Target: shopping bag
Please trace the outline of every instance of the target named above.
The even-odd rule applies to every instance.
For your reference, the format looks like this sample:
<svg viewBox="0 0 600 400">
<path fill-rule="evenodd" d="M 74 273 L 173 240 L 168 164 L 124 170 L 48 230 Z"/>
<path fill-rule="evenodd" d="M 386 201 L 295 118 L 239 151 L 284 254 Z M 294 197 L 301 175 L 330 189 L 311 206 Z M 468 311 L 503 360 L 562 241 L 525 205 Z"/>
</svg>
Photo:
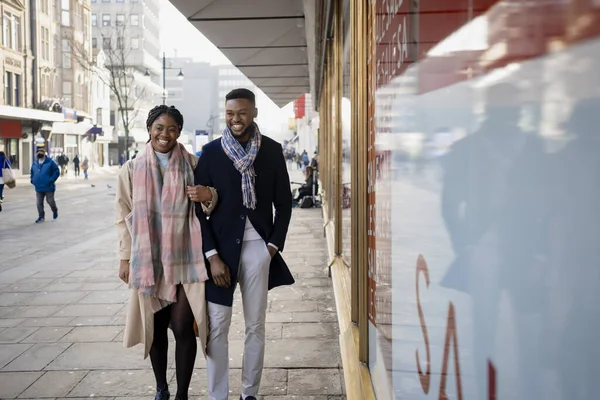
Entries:
<svg viewBox="0 0 600 400">
<path fill-rule="evenodd" d="M 16 186 L 16 182 L 11 168 L 5 165 L 3 169 L 2 170 L 2 177 L 5 185 L 10 188 L 14 188 Z"/>
</svg>

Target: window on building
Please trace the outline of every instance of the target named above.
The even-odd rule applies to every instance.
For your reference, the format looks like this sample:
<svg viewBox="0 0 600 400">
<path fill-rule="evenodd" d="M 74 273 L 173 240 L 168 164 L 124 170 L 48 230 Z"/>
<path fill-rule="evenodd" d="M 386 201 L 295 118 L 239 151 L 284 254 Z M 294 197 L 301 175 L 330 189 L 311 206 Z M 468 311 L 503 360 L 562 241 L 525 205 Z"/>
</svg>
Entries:
<svg viewBox="0 0 600 400">
<path fill-rule="evenodd" d="M 66 69 L 70 69 L 72 67 L 72 63 L 71 54 L 66 52 L 63 52 L 62 55 L 62 67 Z"/>
<path fill-rule="evenodd" d="M 110 124 L 111 126 L 115 126 L 116 122 L 116 114 L 114 110 L 110 110 Z"/>
<path fill-rule="evenodd" d="M 109 14 L 103 14 L 102 17 L 102 25 L 103 27 L 107 27 L 111 26 L 111 15 Z"/>
<path fill-rule="evenodd" d="M 49 0 L 41 0 L 41 9 L 43 14 L 49 15 Z"/>
<path fill-rule="evenodd" d="M 93 38 L 92 39 L 92 48 L 96 49 L 97 47 L 97 38 L 95 37 Z"/>
<path fill-rule="evenodd" d="M 72 92 L 72 82 L 68 81 L 63 81 L 63 95 L 70 95 Z"/>
<path fill-rule="evenodd" d="M 14 74 L 14 105 L 18 107 L 21 106 L 21 75 L 17 74 Z"/>
<path fill-rule="evenodd" d="M 61 14 L 61 22 L 63 26 L 70 26 L 70 11 L 63 10 Z"/>
<path fill-rule="evenodd" d="M 119 26 L 123 26 L 125 23 L 125 15 L 123 14 L 117 14 L 116 17 L 116 25 Z"/>
<path fill-rule="evenodd" d="M 117 40 L 117 48 L 119 49 L 123 49 L 124 47 L 124 38 L 122 37 L 118 37 Z"/>
<path fill-rule="evenodd" d="M 110 3 L 111 0 L 102 0 L 103 3 Z"/>
<path fill-rule="evenodd" d="M 10 72 L 6 72 L 5 75 L 5 103 L 8 105 L 12 105 L 13 101 L 12 102 L 13 90 L 13 84 L 12 80 L 13 74 Z"/>
<path fill-rule="evenodd" d="M 107 37 L 103 38 L 103 49 L 107 49 L 107 50 L 111 48 L 112 42 L 111 44 L 111 39 L 112 38 Z"/>
<path fill-rule="evenodd" d="M 139 26 L 139 15 L 135 15 L 135 14 L 130 16 L 130 22 L 131 26 Z"/>
<path fill-rule="evenodd" d="M 130 0 L 131 3 L 135 3 L 139 2 L 139 0 Z"/>
<path fill-rule="evenodd" d="M 132 38 L 131 41 L 131 49 L 136 50 L 140 49 L 139 38 Z"/>
<path fill-rule="evenodd" d="M 102 125 L 103 117 L 102 110 L 103 112 L 102 108 L 97 108 L 96 115 L 96 124 L 101 125 Z"/>
<path fill-rule="evenodd" d="M 12 46 L 13 50 L 21 51 L 21 43 L 20 39 L 21 33 L 21 22 L 19 17 L 13 15 L 12 20 Z"/>
<path fill-rule="evenodd" d="M 11 45 L 12 36 L 11 29 L 11 21 L 12 17 L 9 13 L 4 13 L 3 18 L 3 46 L 10 49 Z"/>
<path fill-rule="evenodd" d="M 92 26 L 97 26 L 97 13 L 96 15 L 95 13 L 91 15 Z"/>
<path fill-rule="evenodd" d="M 62 42 L 62 51 L 65 52 L 69 52 L 71 51 L 70 44 L 68 39 L 63 39 Z"/>
</svg>

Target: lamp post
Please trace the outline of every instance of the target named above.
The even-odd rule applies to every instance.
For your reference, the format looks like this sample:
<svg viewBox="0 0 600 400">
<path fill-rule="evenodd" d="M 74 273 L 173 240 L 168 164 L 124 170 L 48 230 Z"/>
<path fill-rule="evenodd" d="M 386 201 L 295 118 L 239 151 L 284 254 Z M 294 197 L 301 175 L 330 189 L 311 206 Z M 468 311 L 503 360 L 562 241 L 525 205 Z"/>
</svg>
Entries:
<svg viewBox="0 0 600 400">
<path fill-rule="evenodd" d="M 163 100 L 162 104 L 165 105 L 166 103 L 167 94 L 166 89 L 166 70 L 171 69 L 175 69 L 173 70 L 179 69 L 179 72 L 177 76 L 180 80 L 184 78 L 184 74 L 183 73 L 182 68 L 178 68 L 169 66 L 167 66 L 166 61 L 166 56 L 165 52 L 163 52 L 162 59 L 162 86 L 163 90 L 162 95 L 162 100 Z M 146 78 L 151 76 L 150 72 L 147 68 L 145 74 Z"/>
</svg>

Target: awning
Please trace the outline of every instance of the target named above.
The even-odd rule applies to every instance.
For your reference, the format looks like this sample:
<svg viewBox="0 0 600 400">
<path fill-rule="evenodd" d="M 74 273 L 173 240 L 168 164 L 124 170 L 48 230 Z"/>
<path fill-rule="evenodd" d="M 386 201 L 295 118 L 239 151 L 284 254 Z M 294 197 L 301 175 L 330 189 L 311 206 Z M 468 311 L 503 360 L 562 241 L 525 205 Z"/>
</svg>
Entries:
<svg viewBox="0 0 600 400">
<path fill-rule="evenodd" d="M 102 127 L 92 126 L 86 133 L 86 135 L 100 135 L 104 132 L 103 131 Z"/>
<path fill-rule="evenodd" d="M 33 109 L 29 108 L 0 105 L 0 119 L 10 119 L 19 120 L 56 122 L 60 122 L 64 121 L 64 117 L 62 113 Z"/>
<path fill-rule="evenodd" d="M 281 108 L 304 94 L 310 92 L 309 65 L 309 54 L 312 49 L 307 48 L 306 25 L 314 31 L 314 21 L 306 21 L 302 0 L 229 0 L 225 1 L 205 0 L 171 0 L 174 6 L 203 34 L 244 74 Z"/>
</svg>

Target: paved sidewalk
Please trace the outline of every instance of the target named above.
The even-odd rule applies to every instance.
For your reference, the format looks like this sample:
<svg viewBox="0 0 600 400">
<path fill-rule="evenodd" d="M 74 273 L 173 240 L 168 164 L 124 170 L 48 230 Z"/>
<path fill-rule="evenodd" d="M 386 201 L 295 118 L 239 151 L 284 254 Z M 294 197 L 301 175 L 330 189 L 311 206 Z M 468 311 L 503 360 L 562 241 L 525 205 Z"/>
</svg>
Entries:
<svg viewBox="0 0 600 400">
<path fill-rule="evenodd" d="M 64 218 L 35 227 L 28 220 L 11 222 L 16 227 L 0 231 L 0 238 L 9 238 L 15 247 L 1 250 L 21 252 L 12 256 L 10 264 L 0 263 L 0 292 L 0 399 L 80 398 L 123 399 L 153 398 L 154 382 L 149 360 L 142 360 L 142 348 L 124 349 L 121 344 L 127 288 L 118 280 L 115 247 L 116 236 L 111 218 L 114 199 L 109 193 L 115 189 L 104 187 L 99 195 L 91 196 L 85 205 L 77 197 L 63 199 Z M 284 256 L 298 280 L 295 286 L 274 289 L 269 295 L 266 366 L 259 398 L 267 400 L 317 400 L 344 399 L 337 323 L 331 283 L 327 276 L 326 244 L 323 236 L 321 210 L 295 209 Z M 230 334 L 231 378 L 232 400 L 239 396 L 244 327 L 239 294 L 234 307 L 234 318 Z M 205 360 L 199 355 L 190 394 L 200 399 L 206 398 Z M 87 224 L 94 227 L 92 233 L 79 240 L 59 242 L 63 231 L 69 234 L 80 226 L 83 233 Z M 28 256 L 29 247 L 43 245 L 45 240 L 53 242 L 52 250 L 45 249 L 33 257 Z M 174 346 L 170 346 L 171 367 L 174 367 Z M 172 390 L 175 385 L 174 368 L 170 372 Z M 7 218 L 22 218 L 16 213 L 1 215 Z"/>
</svg>

